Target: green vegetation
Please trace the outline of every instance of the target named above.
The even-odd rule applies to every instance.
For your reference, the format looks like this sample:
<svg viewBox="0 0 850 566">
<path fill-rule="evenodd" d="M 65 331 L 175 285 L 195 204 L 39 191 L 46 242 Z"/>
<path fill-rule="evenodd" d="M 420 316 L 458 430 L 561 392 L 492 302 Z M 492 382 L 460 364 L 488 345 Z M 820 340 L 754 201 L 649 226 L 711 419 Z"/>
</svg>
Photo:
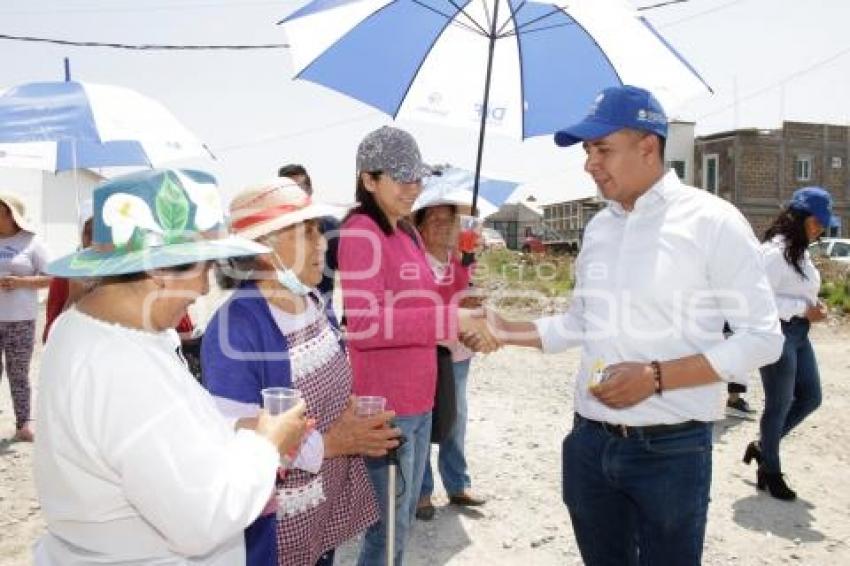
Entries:
<svg viewBox="0 0 850 566">
<path fill-rule="evenodd" d="M 828 280 L 824 279 L 822 283 L 819 295 L 827 304 L 831 310 L 837 311 L 841 314 L 850 314 L 850 276 L 846 275 L 842 278 Z"/>
<path fill-rule="evenodd" d="M 829 260 L 824 258 L 815 258 L 815 263 L 821 275 L 822 281 L 819 296 L 829 307 L 832 312 L 836 314 L 850 314 L 850 271 L 848 271 L 847 265 Z"/>
<path fill-rule="evenodd" d="M 558 256 L 539 254 L 526 254 L 503 249 L 487 251 L 480 255 L 474 278 L 475 284 L 486 289 L 510 289 L 514 291 L 537 292 L 547 297 L 566 296 L 574 286 L 573 265 L 573 258 L 569 256 Z"/>
<path fill-rule="evenodd" d="M 474 278 L 476 285 L 487 291 L 508 291 L 518 293 L 534 293 L 549 298 L 568 296 L 575 283 L 573 270 L 574 258 L 569 256 L 534 254 L 525 254 L 509 250 L 491 250 L 480 255 Z M 816 262 L 822 277 L 822 283 L 819 295 L 834 314 L 846 315 L 850 313 L 850 270 L 843 264 L 822 260 Z M 525 302 L 517 297 L 513 302 Z"/>
</svg>

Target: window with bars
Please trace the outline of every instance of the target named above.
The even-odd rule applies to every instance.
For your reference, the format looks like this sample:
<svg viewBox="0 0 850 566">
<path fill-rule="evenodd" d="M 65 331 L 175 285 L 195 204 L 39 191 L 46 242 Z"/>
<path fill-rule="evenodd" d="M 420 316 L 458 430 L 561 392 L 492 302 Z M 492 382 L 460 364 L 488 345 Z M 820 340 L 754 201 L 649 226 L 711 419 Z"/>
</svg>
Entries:
<svg viewBox="0 0 850 566">
<path fill-rule="evenodd" d="M 812 174 L 812 162 L 813 160 L 811 156 L 801 156 L 796 157 L 795 164 L 795 176 L 797 181 L 810 181 Z"/>
</svg>

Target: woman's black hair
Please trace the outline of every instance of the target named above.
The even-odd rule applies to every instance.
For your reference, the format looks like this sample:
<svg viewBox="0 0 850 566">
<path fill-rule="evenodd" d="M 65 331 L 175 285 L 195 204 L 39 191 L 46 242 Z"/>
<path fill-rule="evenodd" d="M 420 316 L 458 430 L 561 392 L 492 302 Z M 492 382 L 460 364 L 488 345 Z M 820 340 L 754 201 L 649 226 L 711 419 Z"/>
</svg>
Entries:
<svg viewBox="0 0 850 566">
<path fill-rule="evenodd" d="M 788 263 L 801 277 L 807 278 L 802 268 L 802 261 L 805 252 L 810 242 L 806 232 L 804 223 L 809 214 L 795 209 L 788 208 L 783 210 L 766 231 L 763 238 L 765 242 L 770 240 L 776 236 L 781 236 L 785 239 L 786 245 L 784 252 L 784 257 Z"/>
<path fill-rule="evenodd" d="M 392 234 L 394 229 L 386 215 L 381 209 L 377 202 L 373 193 L 367 190 L 364 182 L 361 173 L 357 173 L 355 198 L 359 205 L 350 212 L 343 221 L 347 221 L 350 217 L 356 214 L 364 214 L 373 220 L 379 227 L 384 234 L 388 236 Z M 382 171 L 364 172 L 368 175 L 376 182 L 382 174 Z"/>
</svg>

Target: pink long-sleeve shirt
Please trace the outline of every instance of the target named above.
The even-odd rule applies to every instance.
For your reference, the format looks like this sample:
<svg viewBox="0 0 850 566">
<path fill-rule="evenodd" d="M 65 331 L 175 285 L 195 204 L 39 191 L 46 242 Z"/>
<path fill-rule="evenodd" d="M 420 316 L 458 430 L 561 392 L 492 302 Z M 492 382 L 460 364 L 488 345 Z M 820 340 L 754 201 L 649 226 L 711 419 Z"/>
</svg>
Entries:
<svg viewBox="0 0 850 566">
<path fill-rule="evenodd" d="M 457 340 L 457 305 L 445 300 L 426 258 L 422 242 L 397 228 L 389 237 L 367 215 L 355 214 L 343 224 L 340 239 L 338 261 L 354 380 L 353 389 L 356 395 L 377 395 L 387 397 L 387 408 L 401 416 L 425 413 L 432 410 L 436 384 L 436 345 L 438 341 Z"/>
</svg>

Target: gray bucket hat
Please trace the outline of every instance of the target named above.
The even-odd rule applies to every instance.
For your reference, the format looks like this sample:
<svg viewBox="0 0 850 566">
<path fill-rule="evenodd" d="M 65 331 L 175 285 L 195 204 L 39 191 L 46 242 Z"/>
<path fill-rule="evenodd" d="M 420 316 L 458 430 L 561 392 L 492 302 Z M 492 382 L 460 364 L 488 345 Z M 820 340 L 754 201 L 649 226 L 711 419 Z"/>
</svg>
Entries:
<svg viewBox="0 0 850 566">
<path fill-rule="evenodd" d="M 387 174 L 394 180 L 401 183 L 411 183 L 431 174 L 431 169 L 422 161 L 420 152 L 416 142 L 412 135 L 405 131 L 394 127 L 384 126 L 367 135 L 359 144 L 356 157 L 357 173 L 372 172 L 381 172 Z"/>
</svg>

